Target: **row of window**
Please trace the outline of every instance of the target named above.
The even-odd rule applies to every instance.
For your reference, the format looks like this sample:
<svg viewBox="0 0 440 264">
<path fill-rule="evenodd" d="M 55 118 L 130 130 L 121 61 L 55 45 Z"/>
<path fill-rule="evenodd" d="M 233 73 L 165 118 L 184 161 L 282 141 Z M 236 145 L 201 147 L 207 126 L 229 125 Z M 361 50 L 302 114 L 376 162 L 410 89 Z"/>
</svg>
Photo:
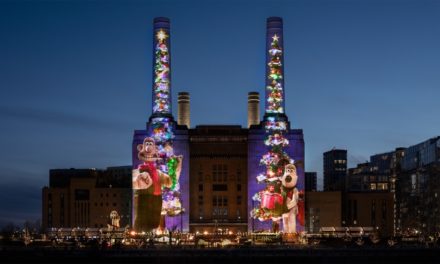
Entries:
<svg viewBox="0 0 440 264">
<path fill-rule="evenodd" d="M 115 207 L 117 206 L 117 203 L 112 203 L 112 206 Z M 102 201 L 99 205 L 102 207 L 104 206 L 104 204 Z M 107 203 L 106 201 L 105 206 L 107 206 L 108 208 L 109 204 L 108 201 Z M 98 203 L 96 202 L 94 204 L 96 208 L 98 205 Z M 125 206 L 128 207 L 129 207 L 129 203 L 126 203 Z"/>
<path fill-rule="evenodd" d="M 228 191 L 228 185 L 226 184 L 213 184 L 212 187 L 212 191 Z M 203 184 L 199 184 L 198 187 L 199 192 L 203 192 L 204 190 L 204 186 Z M 241 191 L 241 184 L 237 184 L 236 186 L 236 190 L 239 191 Z"/>
</svg>

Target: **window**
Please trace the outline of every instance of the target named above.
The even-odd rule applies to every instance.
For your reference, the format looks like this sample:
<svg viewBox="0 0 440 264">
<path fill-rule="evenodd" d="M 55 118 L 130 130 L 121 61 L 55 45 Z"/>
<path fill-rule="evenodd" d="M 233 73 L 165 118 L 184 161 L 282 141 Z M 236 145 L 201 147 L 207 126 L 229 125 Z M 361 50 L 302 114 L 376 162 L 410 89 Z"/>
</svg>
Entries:
<svg viewBox="0 0 440 264">
<path fill-rule="evenodd" d="M 198 188 L 199 192 L 203 192 L 203 184 L 199 184 Z"/>
<path fill-rule="evenodd" d="M 227 182 L 228 180 L 228 169 L 226 164 L 215 164 L 217 165 L 213 165 L 212 168 L 213 182 Z"/>
<path fill-rule="evenodd" d="M 227 184 L 213 184 L 212 189 L 214 191 L 227 191 Z"/>
<path fill-rule="evenodd" d="M 241 191 L 241 184 L 237 184 L 237 191 Z"/>
<path fill-rule="evenodd" d="M 241 182 L 242 176 L 241 168 L 238 168 L 237 171 L 237 181 L 240 182 Z"/>
<path fill-rule="evenodd" d="M 89 200 L 90 195 L 89 190 L 85 189 L 75 189 L 75 193 L 74 191 L 75 196 L 75 200 Z"/>
<path fill-rule="evenodd" d="M 377 186 L 377 190 L 388 190 L 388 183 L 378 183 Z"/>
<path fill-rule="evenodd" d="M 242 199 L 242 197 L 241 196 L 237 196 L 237 205 L 241 205 Z"/>
<path fill-rule="evenodd" d="M 200 206 L 203 205 L 203 197 L 204 196 L 200 195 L 198 197 L 198 203 Z"/>
</svg>

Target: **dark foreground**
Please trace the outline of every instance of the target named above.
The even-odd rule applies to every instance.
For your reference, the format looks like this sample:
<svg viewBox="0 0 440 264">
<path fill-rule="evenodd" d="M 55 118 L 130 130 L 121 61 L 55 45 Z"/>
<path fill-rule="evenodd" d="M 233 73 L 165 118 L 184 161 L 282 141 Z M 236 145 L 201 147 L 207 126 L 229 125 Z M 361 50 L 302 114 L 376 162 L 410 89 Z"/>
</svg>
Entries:
<svg viewBox="0 0 440 264">
<path fill-rule="evenodd" d="M 214 249 L 183 249 L 179 248 L 147 249 L 118 249 L 102 250 L 80 249 L 16 248 L 3 248 L 0 252 L 0 263 L 79 263 L 83 264 L 90 263 L 200 263 L 206 264 L 211 263 L 286 263 L 296 264 L 303 263 L 440 263 L 440 248 L 311 248 L 250 247 L 248 248 Z"/>
</svg>

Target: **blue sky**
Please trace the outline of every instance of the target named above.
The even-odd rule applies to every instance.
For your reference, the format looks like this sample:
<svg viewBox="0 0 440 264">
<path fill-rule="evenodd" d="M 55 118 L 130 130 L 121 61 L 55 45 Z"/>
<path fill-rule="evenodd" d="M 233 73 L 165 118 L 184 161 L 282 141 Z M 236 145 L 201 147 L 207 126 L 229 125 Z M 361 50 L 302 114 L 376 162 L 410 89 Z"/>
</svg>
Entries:
<svg viewBox="0 0 440 264">
<path fill-rule="evenodd" d="M 373 0 L 333 1 L 304 0 L 300 1 L 212 1 L 0 1 L 0 155 L 0 224 L 10 220 L 20 222 L 41 217 L 41 187 L 48 184 L 48 170 L 54 168 L 79 168 L 127 165 L 131 163 L 131 142 L 134 129 L 142 129 L 151 112 L 152 22 L 157 15 L 171 18 L 172 42 L 172 84 L 175 114 L 177 92 L 186 91 L 191 93 L 191 124 L 246 124 L 246 103 L 249 90 L 264 94 L 265 48 L 265 23 L 268 16 L 281 16 L 284 20 L 286 110 L 293 127 L 304 129 L 306 148 L 306 171 L 317 171 L 322 178 L 322 153 L 334 147 L 348 149 L 350 167 L 367 160 L 370 155 L 414 144 L 439 134 L 440 124 L 437 119 L 440 108 L 438 101 L 440 93 L 440 1 Z"/>
</svg>

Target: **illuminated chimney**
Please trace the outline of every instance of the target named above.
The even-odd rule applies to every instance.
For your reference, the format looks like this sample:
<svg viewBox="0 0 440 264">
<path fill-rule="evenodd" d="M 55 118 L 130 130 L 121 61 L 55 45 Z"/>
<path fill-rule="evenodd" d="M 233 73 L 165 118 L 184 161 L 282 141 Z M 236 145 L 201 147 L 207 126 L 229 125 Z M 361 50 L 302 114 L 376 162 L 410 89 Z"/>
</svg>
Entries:
<svg viewBox="0 0 440 264">
<path fill-rule="evenodd" d="M 189 129 L 190 127 L 190 96 L 188 92 L 179 92 L 178 95 L 178 125 L 186 125 Z"/>
<path fill-rule="evenodd" d="M 257 125 L 260 123 L 259 110 L 259 101 L 260 103 L 259 97 L 259 93 L 257 92 L 249 92 L 248 95 L 248 127 L 250 128 L 251 125 Z"/>
<path fill-rule="evenodd" d="M 280 17 L 270 17 L 267 19 L 266 36 L 266 83 L 265 106 L 265 119 L 270 116 L 277 118 L 275 119 L 285 116 L 284 106 L 285 102 L 284 91 L 284 69 L 283 22 Z"/>
<path fill-rule="evenodd" d="M 153 80 L 152 93 L 152 117 L 172 117 L 172 113 L 171 104 L 172 100 L 171 95 L 171 60 L 170 31 L 170 19 L 163 17 L 155 17 L 153 25 L 153 75 L 152 82 Z"/>
</svg>

